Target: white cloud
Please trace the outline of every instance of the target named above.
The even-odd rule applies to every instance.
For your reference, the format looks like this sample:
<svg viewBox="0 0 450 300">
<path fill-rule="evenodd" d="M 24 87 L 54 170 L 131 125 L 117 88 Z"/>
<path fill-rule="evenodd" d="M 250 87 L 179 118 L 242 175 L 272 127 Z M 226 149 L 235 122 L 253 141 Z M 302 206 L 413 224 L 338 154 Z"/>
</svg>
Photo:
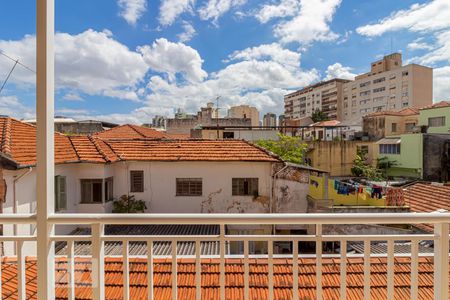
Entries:
<svg viewBox="0 0 450 300">
<path fill-rule="evenodd" d="M 375 36 L 379 36 L 385 33 L 404 29 L 415 32 L 425 32 L 437 30 L 449 27 L 450 25 L 450 1 L 446 0 L 435 0 L 424 4 L 414 4 L 408 9 L 404 10 L 400 10 L 391 14 L 390 16 L 380 20 L 376 23 L 363 26 L 357 28 L 357 32 L 362 35 L 371 37 Z"/>
<path fill-rule="evenodd" d="M 71 101 L 84 101 L 82 97 L 79 94 L 79 93 L 73 91 L 69 91 L 71 92 L 66 93 L 63 97 L 64 100 Z"/>
<path fill-rule="evenodd" d="M 330 30 L 329 24 L 332 20 L 333 16 L 340 4 L 342 0 L 300 0 L 300 9 L 295 16 L 288 20 L 284 20 L 275 26 L 274 30 L 275 36 L 279 38 L 282 43 L 289 43 L 294 42 L 304 46 L 306 46 L 315 41 L 330 41 L 335 40 L 340 36 Z M 281 6 L 284 3 L 280 3 Z"/>
<path fill-rule="evenodd" d="M 146 10 L 147 6 L 146 0 L 118 0 L 118 4 L 120 9 L 120 16 L 124 18 L 128 24 L 133 25 L 135 25 L 140 17 L 143 15 Z"/>
<path fill-rule="evenodd" d="M 429 50 L 433 49 L 433 47 L 427 43 L 414 41 L 414 42 L 409 43 L 407 46 L 408 49 L 412 51 L 419 50 Z"/>
<path fill-rule="evenodd" d="M 355 74 L 351 72 L 352 68 L 350 67 L 345 67 L 341 64 L 340 63 L 336 63 L 332 65 L 329 65 L 326 71 L 326 76 L 323 80 L 330 80 L 334 78 L 339 78 L 343 79 L 354 80 Z"/>
<path fill-rule="evenodd" d="M 450 30 L 436 33 L 435 36 L 436 40 L 435 44 L 431 47 L 432 49 L 426 54 L 418 59 L 418 62 L 422 64 L 434 64 L 438 62 L 450 62 Z"/>
<path fill-rule="evenodd" d="M 247 48 L 243 50 L 234 52 L 228 57 L 228 61 L 237 60 L 243 60 L 260 59 L 269 60 L 277 62 L 286 67 L 299 68 L 300 62 L 301 54 L 287 49 L 282 48 L 279 44 L 275 43 L 270 44 L 265 44 L 255 47 Z"/>
<path fill-rule="evenodd" d="M 2 115 L 6 115 L 20 119 L 23 118 L 34 118 L 34 111 L 33 109 L 22 104 L 16 96 L 0 96 L 0 114 Z"/>
<path fill-rule="evenodd" d="M 301 8 L 301 2 L 298 0 L 281 0 L 279 4 L 276 5 L 272 4 L 266 4 L 262 6 L 256 15 L 256 18 L 262 23 L 266 23 L 272 19 L 276 18 L 291 17 L 296 15 Z"/>
<path fill-rule="evenodd" d="M 203 61 L 196 50 L 182 43 L 174 43 L 169 41 L 164 38 L 159 38 L 150 46 L 146 45 L 138 48 L 138 50 L 143 56 L 145 62 L 155 71 L 167 73 L 171 81 L 176 80 L 176 74 L 182 74 L 189 82 L 198 82 L 203 80 L 208 75 L 202 68 Z"/>
<path fill-rule="evenodd" d="M 91 95 L 106 95 L 114 91 L 127 90 L 134 87 L 142 81 L 149 68 L 143 59 L 141 54 L 130 50 L 124 45 L 114 39 L 109 31 L 98 32 L 93 30 L 88 30 L 76 35 L 72 35 L 65 33 L 56 33 L 55 38 L 55 75 L 57 87 L 75 89 Z M 27 35 L 22 39 L 13 41 L 0 40 L 0 49 L 12 55 L 23 63 L 35 69 L 35 49 L 36 41 L 35 36 Z M 14 83 L 35 85 L 35 74 L 21 67 L 17 67 L 11 79 Z M 11 61 L 0 60 L 0 69 L 10 69 Z M 125 99 L 136 100 L 134 96 L 126 95 Z"/>
<path fill-rule="evenodd" d="M 178 16 L 185 12 L 192 12 L 194 4 L 195 4 L 195 0 L 163 0 L 160 7 L 159 21 L 162 25 L 166 26 L 171 25 L 175 21 Z"/>
<path fill-rule="evenodd" d="M 449 86 L 450 78 L 450 66 L 444 66 L 446 67 L 436 68 L 433 71 L 434 80 L 433 81 L 434 94 L 433 97 L 435 101 L 449 100 L 450 90 L 450 84 Z"/>
<path fill-rule="evenodd" d="M 184 31 L 180 34 L 176 37 L 178 37 L 180 42 L 184 43 L 189 41 L 196 35 L 196 31 L 192 24 L 191 24 L 188 22 L 184 21 L 182 26 Z"/>
<path fill-rule="evenodd" d="M 203 6 L 199 9 L 199 15 L 202 20 L 208 20 L 212 19 L 215 24 L 219 18 L 228 11 L 233 8 L 238 7 L 246 3 L 248 0 L 209 0 L 208 3 Z"/>
</svg>

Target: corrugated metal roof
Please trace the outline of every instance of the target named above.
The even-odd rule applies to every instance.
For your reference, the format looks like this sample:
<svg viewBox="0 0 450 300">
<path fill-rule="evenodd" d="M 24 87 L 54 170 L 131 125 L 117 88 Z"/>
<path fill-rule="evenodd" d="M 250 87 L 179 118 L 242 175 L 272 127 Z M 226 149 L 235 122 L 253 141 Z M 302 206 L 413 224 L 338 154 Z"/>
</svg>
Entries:
<svg viewBox="0 0 450 300">
<path fill-rule="evenodd" d="M 406 242 L 402 243 L 397 241 L 394 245 L 394 253 L 399 254 L 411 254 L 411 242 Z M 371 242 L 371 254 L 387 254 L 387 242 Z M 432 242 L 421 242 L 419 245 L 419 253 L 433 253 L 434 250 Z M 364 242 L 351 242 L 347 245 L 358 253 L 363 254 L 364 252 Z"/>
<path fill-rule="evenodd" d="M 215 225 L 109 225 L 105 227 L 105 235 L 122 235 L 169 236 L 178 236 L 215 235 L 219 235 L 219 226 Z M 201 255 L 219 255 L 219 242 L 211 241 L 201 242 Z M 154 243 L 153 255 L 171 255 L 172 246 L 170 241 L 164 242 L 158 241 Z M 178 242 L 177 247 L 177 255 L 195 255 L 195 242 Z M 146 242 L 129 242 L 130 255 L 134 256 L 139 255 L 147 255 L 147 247 Z M 122 255 L 122 242 L 105 242 L 105 255 Z M 74 249 L 75 255 L 91 255 L 91 242 L 76 242 Z M 66 243 L 61 242 L 56 244 L 56 255 L 66 255 L 67 247 Z M 90 228 L 78 228 L 71 235 L 90 235 Z"/>
</svg>

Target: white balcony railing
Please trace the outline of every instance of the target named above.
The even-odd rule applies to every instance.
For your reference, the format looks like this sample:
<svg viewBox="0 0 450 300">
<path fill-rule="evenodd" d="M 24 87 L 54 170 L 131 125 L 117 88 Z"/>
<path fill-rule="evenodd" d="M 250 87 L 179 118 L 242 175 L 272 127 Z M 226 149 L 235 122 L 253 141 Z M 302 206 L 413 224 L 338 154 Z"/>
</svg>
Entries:
<svg viewBox="0 0 450 300">
<path fill-rule="evenodd" d="M 449 273 L 449 233 L 450 213 L 405 213 L 400 214 L 263 214 L 156 214 L 117 215 L 113 214 L 98 215 L 84 214 L 65 214 L 51 215 L 48 220 L 48 226 L 73 224 L 91 226 L 92 234 L 84 236 L 62 235 L 52 235 L 48 237 L 51 243 L 65 241 L 68 246 L 67 258 L 68 292 L 67 299 L 75 299 L 75 263 L 74 246 L 76 242 L 87 241 L 92 243 L 92 279 L 93 299 L 105 299 L 104 243 L 114 241 L 123 243 L 121 259 L 123 263 L 123 299 L 130 299 L 130 274 L 129 261 L 131 257 L 128 246 L 130 242 L 145 242 L 147 246 L 147 283 L 148 299 L 154 299 L 153 262 L 154 254 L 152 250 L 155 242 L 165 241 L 172 243 L 171 260 L 172 299 L 177 299 L 177 243 L 188 241 L 195 243 L 195 270 L 196 299 L 201 299 L 202 287 L 201 276 L 202 272 L 201 261 L 205 256 L 200 253 L 200 243 L 214 241 L 221 245 L 218 257 L 220 273 L 219 282 L 220 291 L 218 299 L 227 299 L 225 275 L 226 258 L 239 257 L 243 259 L 244 299 L 250 299 L 249 259 L 253 257 L 249 252 L 249 241 L 263 241 L 268 243 L 267 254 L 258 257 L 267 262 L 268 270 L 268 299 L 276 299 L 274 292 L 274 259 L 281 257 L 292 259 L 292 275 L 292 284 L 291 291 L 292 299 L 301 299 L 301 287 L 299 293 L 299 251 L 298 242 L 315 242 L 315 254 L 308 257 L 315 257 L 316 271 L 316 299 L 325 299 L 323 292 L 322 259 L 330 255 L 323 253 L 322 242 L 340 242 L 340 249 L 345 249 L 348 242 L 360 241 L 364 243 L 364 253 L 361 257 L 364 261 L 364 273 L 363 277 L 364 299 L 370 299 L 371 289 L 371 257 L 370 242 L 375 241 L 387 241 L 387 253 L 380 255 L 386 258 L 387 280 L 386 278 L 387 299 L 394 299 L 394 258 L 406 254 L 394 254 L 394 241 L 411 241 L 411 252 L 405 255 L 410 257 L 411 268 L 410 281 L 410 299 L 419 299 L 419 279 L 418 262 L 421 255 L 418 249 L 419 241 L 434 241 L 434 247 L 434 299 L 448 299 Z M 218 225 L 221 233 L 217 235 L 177 236 L 123 235 L 104 235 L 104 226 L 116 224 L 128 225 L 155 224 L 205 224 Z M 418 223 L 434 224 L 434 234 L 370 235 L 323 235 L 322 226 L 330 224 L 420 224 Z M 231 225 L 315 225 L 315 235 L 227 235 L 225 229 Z M 38 230 L 36 236 L 1 236 L 0 241 L 14 241 L 17 245 L 17 289 L 18 299 L 26 299 L 24 243 L 37 241 L 41 234 Z M 354 256 L 345 250 L 333 256 L 340 259 L 340 299 L 347 299 L 347 258 Z M 37 218 L 33 215 L 0 215 L 0 223 L 5 224 L 35 224 Z M 281 256 L 274 253 L 274 242 L 292 242 L 292 253 Z M 243 252 L 234 257 L 226 253 L 226 243 L 239 241 L 244 243 Z M 51 255 L 47 257 L 36 257 L 42 264 L 53 268 L 54 263 L 46 260 L 56 258 Z M 54 290 L 55 282 L 51 282 L 46 288 Z M 47 270 L 47 273 L 54 273 L 54 270 Z"/>
</svg>

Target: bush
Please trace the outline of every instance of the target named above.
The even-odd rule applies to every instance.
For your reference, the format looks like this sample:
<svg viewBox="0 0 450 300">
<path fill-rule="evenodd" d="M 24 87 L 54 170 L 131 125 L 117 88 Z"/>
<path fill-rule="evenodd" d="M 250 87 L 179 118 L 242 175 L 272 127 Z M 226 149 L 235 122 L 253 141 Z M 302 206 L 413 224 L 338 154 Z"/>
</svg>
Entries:
<svg viewBox="0 0 450 300">
<path fill-rule="evenodd" d="M 144 213 L 145 209 L 147 209 L 146 203 L 142 200 L 136 200 L 134 195 L 122 195 L 121 197 L 113 202 L 113 213 Z"/>
</svg>

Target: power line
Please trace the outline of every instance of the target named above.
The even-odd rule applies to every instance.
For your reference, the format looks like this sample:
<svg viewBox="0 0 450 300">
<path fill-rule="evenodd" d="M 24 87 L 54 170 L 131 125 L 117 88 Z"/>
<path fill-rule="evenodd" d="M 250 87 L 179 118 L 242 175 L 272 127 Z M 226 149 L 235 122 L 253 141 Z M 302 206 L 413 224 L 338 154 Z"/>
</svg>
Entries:
<svg viewBox="0 0 450 300">
<path fill-rule="evenodd" d="M 8 74 L 5 80 L 0 88 L 0 93 L 1 93 L 3 89 L 11 75 L 15 68 L 19 62 L 20 61 L 16 60 L 15 63 Z"/>
<path fill-rule="evenodd" d="M 26 69 L 34 73 L 36 73 L 36 71 L 35 71 L 29 67 L 18 61 L 20 60 L 16 59 L 15 59 L 5 53 L 1 50 L 0 49 L 0 54 L 4 56 L 14 62 L 20 65 Z"/>
</svg>

